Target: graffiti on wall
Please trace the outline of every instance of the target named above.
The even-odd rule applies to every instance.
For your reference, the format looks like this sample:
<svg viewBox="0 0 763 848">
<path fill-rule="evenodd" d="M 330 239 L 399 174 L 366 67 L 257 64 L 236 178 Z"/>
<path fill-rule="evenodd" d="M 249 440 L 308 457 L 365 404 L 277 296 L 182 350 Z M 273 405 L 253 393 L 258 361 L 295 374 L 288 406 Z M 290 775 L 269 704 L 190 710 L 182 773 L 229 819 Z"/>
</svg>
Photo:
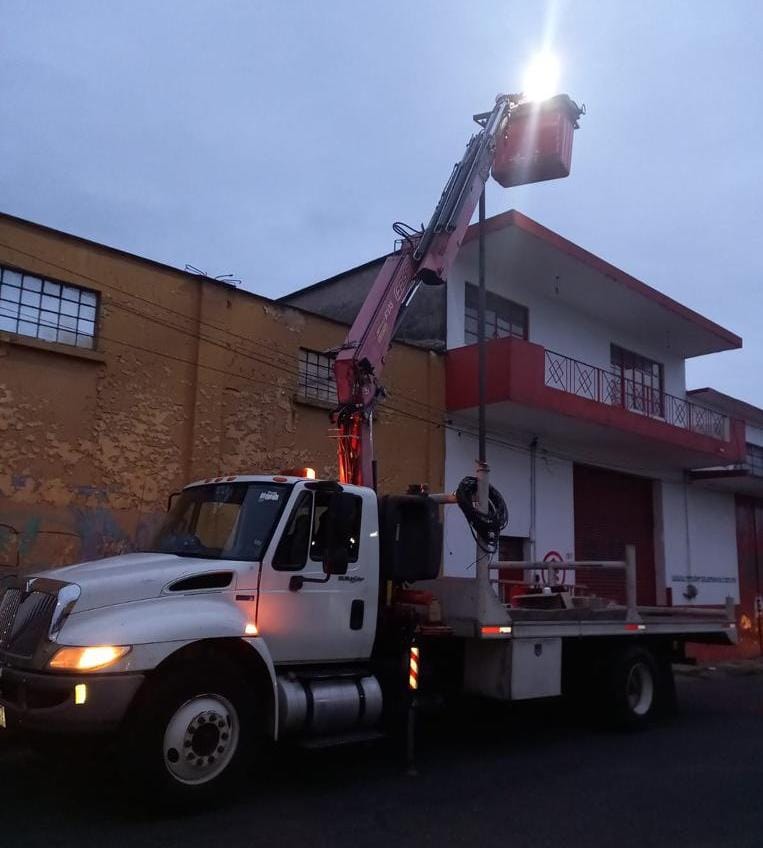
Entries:
<svg viewBox="0 0 763 848">
<path fill-rule="evenodd" d="M 0 517 L 0 569 L 24 572 L 38 568 L 55 567 L 127 553 L 145 547 L 164 514 L 156 513 L 139 516 L 136 523 L 134 516 L 104 507 L 89 508 L 73 507 L 67 511 L 64 522 L 68 529 L 49 528 L 41 516 L 32 515 L 16 525 Z"/>
</svg>

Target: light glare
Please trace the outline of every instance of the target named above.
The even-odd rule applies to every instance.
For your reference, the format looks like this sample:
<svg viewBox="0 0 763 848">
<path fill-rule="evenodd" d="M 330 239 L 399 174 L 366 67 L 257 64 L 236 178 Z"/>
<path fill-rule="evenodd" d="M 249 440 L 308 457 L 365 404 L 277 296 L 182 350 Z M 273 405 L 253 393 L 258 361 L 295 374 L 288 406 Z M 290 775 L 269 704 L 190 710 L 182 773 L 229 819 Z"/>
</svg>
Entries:
<svg viewBox="0 0 763 848">
<path fill-rule="evenodd" d="M 558 58 L 553 54 L 547 51 L 543 51 L 536 54 L 532 59 L 526 70 L 523 83 L 522 92 L 525 100 L 532 101 L 540 101 L 548 99 L 558 93 L 558 87 L 560 75 L 560 66 Z"/>
</svg>

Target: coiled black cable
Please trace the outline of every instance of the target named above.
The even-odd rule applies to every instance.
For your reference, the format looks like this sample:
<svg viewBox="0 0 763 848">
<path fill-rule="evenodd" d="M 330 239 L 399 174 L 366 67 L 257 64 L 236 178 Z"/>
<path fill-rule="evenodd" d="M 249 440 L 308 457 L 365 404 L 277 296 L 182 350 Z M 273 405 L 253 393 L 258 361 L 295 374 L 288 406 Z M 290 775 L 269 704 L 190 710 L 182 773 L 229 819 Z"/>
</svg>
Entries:
<svg viewBox="0 0 763 848">
<path fill-rule="evenodd" d="M 492 484 L 489 488 L 489 501 L 487 514 L 481 511 L 477 507 L 478 482 L 476 477 L 466 476 L 460 483 L 456 491 L 457 502 L 465 517 L 476 542 L 483 551 L 490 554 L 495 553 L 498 548 L 500 533 L 508 524 L 508 510 L 505 502 L 500 492 Z"/>
</svg>

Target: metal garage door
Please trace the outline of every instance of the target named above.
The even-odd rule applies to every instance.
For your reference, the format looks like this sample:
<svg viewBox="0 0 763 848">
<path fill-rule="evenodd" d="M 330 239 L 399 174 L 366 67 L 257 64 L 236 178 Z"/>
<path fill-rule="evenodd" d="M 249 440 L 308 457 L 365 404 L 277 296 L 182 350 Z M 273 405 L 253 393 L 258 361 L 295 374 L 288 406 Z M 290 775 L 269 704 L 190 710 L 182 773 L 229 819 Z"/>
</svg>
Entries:
<svg viewBox="0 0 763 848">
<path fill-rule="evenodd" d="M 625 544 L 636 545 L 637 571 L 637 598 L 639 604 L 652 605 L 656 603 L 655 579 L 653 497 L 652 480 L 589 466 L 574 465 L 574 508 L 575 554 L 577 560 L 623 560 Z M 619 572 L 595 573 L 591 570 L 578 572 L 577 582 L 584 585 L 594 594 L 625 603 L 624 578 Z"/>
<path fill-rule="evenodd" d="M 745 655 L 758 655 L 763 647 L 763 621 L 760 615 L 763 598 L 763 535 L 763 500 L 739 495 L 736 499 L 736 516 L 740 595 L 740 603 L 738 614 L 739 652 Z"/>
</svg>

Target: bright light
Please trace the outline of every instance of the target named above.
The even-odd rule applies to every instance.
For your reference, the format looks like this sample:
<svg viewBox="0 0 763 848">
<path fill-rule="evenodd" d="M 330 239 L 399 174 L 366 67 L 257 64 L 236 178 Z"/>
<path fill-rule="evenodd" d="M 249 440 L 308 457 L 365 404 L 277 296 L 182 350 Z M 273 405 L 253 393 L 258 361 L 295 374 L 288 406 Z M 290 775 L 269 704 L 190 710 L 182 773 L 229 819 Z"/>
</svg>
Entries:
<svg viewBox="0 0 763 848">
<path fill-rule="evenodd" d="M 525 73 L 522 90 L 525 99 L 531 101 L 540 101 L 545 100 L 557 94 L 560 75 L 560 66 L 558 58 L 548 51 L 543 51 L 536 54 L 532 59 Z"/>
<path fill-rule="evenodd" d="M 245 635 L 252 636 L 258 636 L 258 631 L 257 627 L 255 623 L 250 622 L 245 625 Z"/>
<path fill-rule="evenodd" d="M 89 671 L 103 668 L 112 664 L 129 652 L 130 646 L 96 646 L 92 647 L 65 647 L 60 649 L 51 660 L 49 664 L 50 668 L 69 671 Z"/>
<path fill-rule="evenodd" d="M 316 473 L 314 469 L 310 467 L 306 467 L 302 468 L 286 469 L 281 471 L 281 475 L 301 477 L 313 480 L 316 480 Z"/>
<path fill-rule="evenodd" d="M 82 705 L 86 703 L 87 699 L 87 684 L 77 684 L 75 687 L 75 705 Z"/>
</svg>

